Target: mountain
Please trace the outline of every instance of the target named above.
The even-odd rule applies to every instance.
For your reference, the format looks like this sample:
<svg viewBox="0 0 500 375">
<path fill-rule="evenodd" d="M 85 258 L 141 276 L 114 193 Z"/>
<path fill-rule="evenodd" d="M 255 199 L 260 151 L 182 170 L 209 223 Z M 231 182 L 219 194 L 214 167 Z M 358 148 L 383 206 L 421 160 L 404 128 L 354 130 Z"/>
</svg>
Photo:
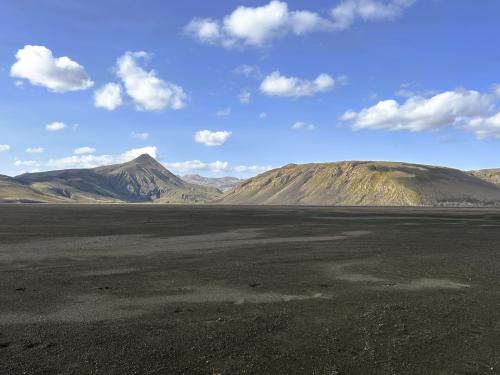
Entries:
<svg viewBox="0 0 500 375">
<path fill-rule="evenodd" d="M 244 181 L 243 179 L 239 179 L 235 177 L 231 177 L 227 176 L 228 177 L 214 178 L 204 177 L 197 174 L 191 174 L 180 177 L 185 181 L 189 183 L 205 186 L 210 186 L 222 191 L 225 191 L 235 187 L 235 186 Z"/>
<path fill-rule="evenodd" d="M 164 166 L 149 155 L 145 154 L 127 163 L 100 167 L 92 169 L 75 169 L 25 174 L 15 177 L 15 181 L 46 196 L 73 202 L 91 203 L 108 202 L 145 202 L 168 203 L 203 203 L 220 196 L 221 192 L 216 189 L 187 183 L 167 170 Z"/>
<path fill-rule="evenodd" d="M 472 171 L 471 174 L 486 181 L 493 183 L 496 185 L 500 186 L 500 169 L 483 169 L 485 170 Z"/>
<path fill-rule="evenodd" d="M 233 189 L 225 193 L 220 202 L 227 204 L 251 204 L 334 205 L 413 206 L 421 205 L 460 206 L 500 205 L 500 188 L 492 183 L 458 170 L 449 168 L 393 162 L 373 162 L 348 161 L 336 163 L 312 164 L 299 165 L 293 164 L 269 171 L 250 179 Z"/>
<path fill-rule="evenodd" d="M 0 175 L 0 203 L 10 203 L 33 202 L 51 202 L 55 203 L 64 201 L 64 199 L 60 199 L 55 197 L 48 196 L 28 186 L 23 185 L 14 179 L 8 176 Z"/>
</svg>

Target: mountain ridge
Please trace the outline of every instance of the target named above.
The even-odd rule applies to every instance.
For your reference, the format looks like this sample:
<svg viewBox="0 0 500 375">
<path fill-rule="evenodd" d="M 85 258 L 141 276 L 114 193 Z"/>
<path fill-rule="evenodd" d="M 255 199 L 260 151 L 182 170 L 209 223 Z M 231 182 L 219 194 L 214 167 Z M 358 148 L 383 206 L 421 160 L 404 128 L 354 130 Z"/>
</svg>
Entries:
<svg viewBox="0 0 500 375">
<path fill-rule="evenodd" d="M 219 202 L 225 204 L 269 204 L 316 205 L 405 206 L 451 206 L 500 205 L 500 188 L 492 183 L 453 168 L 406 163 L 376 161 L 343 161 L 334 163 L 289 164 L 283 167 L 272 170 L 247 180 L 237 187 L 225 193 Z"/>
<path fill-rule="evenodd" d="M 205 186 L 211 186 L 223 191 L 229 190 L 245 180 L 234 177 L 227 176 L 221 177 L 206 177 L 196 174 L 188 174 L 190 175 L 185 175 L 181 177 L 184 181 L 195 184 Z"/>
<path fill-rule="evenodd" d="M 0 202 L 92 203 L 189 203 L 252 204 L 315 205 L 334 206 L 338 205 L 363 206 L 500 206 L 500 169 L 483 170 L 466 172 L 446 167 L 396 162 L 372 161 L 347 161 L 327 163 L 289 164 L 245 180 L 228 177 L 219 179 L 202 177 L 198 175 L 176 176 L 151 156 L 144 154 L 128 162 L 88 169 L 71 169 L 22 174 L 16 177 L 0 176 Z M 212 184 L 236 184 L 223 193 Z"/>
<path fill-rule="evenodd" d="M 187 183 L 167 170 L 164 166 L 146 153 L 128 162 L 88 169 L 73 169 L 22 174 L 13 178 L 18 182 L 51 197 L 56 197 L 83 203 L 95 203 L 104 202 L 109 203 L 132 202 L 181 203 L 204 203 L 220 195 L 220 191 L 209 187 L 204 187 Z"/>
</svg>

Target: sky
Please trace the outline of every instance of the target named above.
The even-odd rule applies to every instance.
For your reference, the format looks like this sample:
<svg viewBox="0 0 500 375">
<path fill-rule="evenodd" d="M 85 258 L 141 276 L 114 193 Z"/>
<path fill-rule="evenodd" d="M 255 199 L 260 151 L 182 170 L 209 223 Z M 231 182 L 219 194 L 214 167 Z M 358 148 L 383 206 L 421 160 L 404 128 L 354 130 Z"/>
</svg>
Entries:
<svg viewBox="0 0 500 375">
<path fill-rule="evenodd" d="M 214 1 L 52 0 L 3 0 L 0 9 L 0 174 L 12 175 L 53 169 L 82 168 L 124 162 L 146 152 L 155 157 L 174 173 L 247 177 L 290 163 L 329 162 L 344 160 L 389 160 L 448 166 L 467 170 L 500 167 L 500 50 L 498 46 L 500 3 L 496 0 L 319 0 L 257 1 L 235 0 Z"/>
</svg>

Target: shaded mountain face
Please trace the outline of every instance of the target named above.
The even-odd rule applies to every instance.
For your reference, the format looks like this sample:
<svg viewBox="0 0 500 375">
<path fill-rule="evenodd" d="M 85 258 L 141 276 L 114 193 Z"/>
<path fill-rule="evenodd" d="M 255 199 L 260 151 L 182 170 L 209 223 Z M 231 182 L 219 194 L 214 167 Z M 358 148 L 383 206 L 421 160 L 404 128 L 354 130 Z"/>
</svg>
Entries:
<svg viewBox="0 0 500 375">
<path fill-rule="evenodd" d="M 183 180 L 189 183 L 205 186 L 208 186 L 216 188 L 222 191 L 225 191 L 235 187 L 239 184 L 245 180 L 234 177 L 228 177 L 214 178 L 204 177 L 197 174 L 192 174 L 188 175 L 181 176 Z"/>
<path fill-rule="evenodd" d="M 186 203 L 206 202 L 220 196 L 221 192 L 213 188 L 200 186 L 188 183 L 168 171 L 165 167 L 150 156 L 145 154 L 127 163 L 100 167 L 92 169 L 77 169 L 25 174 L 15 177 L 16 181 L 45 195 L 76 202 L 135 202 Z"/>
<path fill-rule="evenodd" d="M 467 206 L 500 205 L 500 188 L 494 184 L 458 170 L 440 167 L 402 163 L 380 162 L 351 162 L 297 165 L 293 164 L 261 174 L 244 182 L 235 188 L 225 193 L 220 202 L 228 204 L 285 204 L 308 205 L 347 205 L 402 206 L 435 205 L 440 206 Z"/>
<path fill-rule="evenodd" d="M 483 169 L 485 170 L 481 170 L 469 172 L 474 176 L 480 178 L 484 180 L 495 184 L 496 185 L 500 186 L 500 169 Z"/>
</svg>

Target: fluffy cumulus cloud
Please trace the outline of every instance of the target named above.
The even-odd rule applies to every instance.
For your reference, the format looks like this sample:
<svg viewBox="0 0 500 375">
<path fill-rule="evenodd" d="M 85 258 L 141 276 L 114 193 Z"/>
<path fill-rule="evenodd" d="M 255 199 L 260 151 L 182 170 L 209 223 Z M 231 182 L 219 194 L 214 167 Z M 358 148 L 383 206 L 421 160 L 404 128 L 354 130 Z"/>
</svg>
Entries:
<svg viewBox="0 0 500 375">
<path fill-rule="evenodd" d="M 329 21 L 324 19 L 316 13 L 302 10 L 296 11 L 290 11 L 286 2 L 274 0 L 266 5 L 255 7 L 240 6 L 221 20 L 217 20 L 206 18 L 194 18 L 185 28 L 185 32 L 201 42 L 211 44 L 216 44 L 230 48 L 238 45 L 263 46 L 275 39 L 289 34 L 302 35 L 317 30 L 329 28 Z"/>
<path fill-rule="evenodd" d="M 195 171 L 202 172 L 226 172 L 224 173 L 233 172 L 247 174 L 253 174 L 265 172 L 273 168 L 271 165 L 264 166 L 254 165 L 232 165 L 226 161 L 205 162 L 198 160 L 192 160 L 190 161 L 164 163 L 165 167 L 173 171 L 182 173 Z"/>
<path fill-rule="evenodd" d="M 51 50 L 44 46 L 34 45 L 26 45 L 16 53 L 16 57 L 17 61 L 12 65 L 10 72 L 12 77 L 25 79 L 34 85 L 45 87 L 54 92 L 63 92 L 89 89 L 94 84 L 82 66 L 68 57 L 54 57 Z"/>
<path fill-rule="evenodd" d="M 291 127 L 292 130 L 306 130 L 310 131 L 315 129 L 315 125 L 311 123 L 302 122 L 298 121 L 300 122 L 295 122 Z"/>
<path fill-rule="evenodd" d="M 87 154 L 73 155 L 57 159 L 50 159 L 43 165 L 48 168 L 60 169 L 77 168 L 92 168 L 105 165 L 124 163 L 136 158 L 143 154 L 148 154 L 156 159 L 157 155 L 157 148 L 154 146 L 147 146 L 149 147 L 138 148 L 129 150 L 121 154 L 115 155 L 107 155 L 109 154 L 99 155 Z"/>
<path fill-rule="evenodd" d="M 103 86 L 94 92 L 94 105 L 97 107 L 104 108 L 108 110 L 112 111 L 123 104 L 122 93 L 122 88 L 119 84 L 113 83 L 108 83 Z"/>
<path fill-rule="evenodd" d="M 131 135 L 132 138 L 142 140 L 147 140 L 149 137 L 149 133 L 145 132 L 132 132 Z"/>
<path fill-rule="evenodd" d="M 458 125 L 465 119 L 475 117 L 482 117 L 493 109 L 492 95 L 480 93 L 476 91 L 460 90 L 442 92 L 429 98 L 418 96 L 409 98 L 402 104 L 393 99 L 381 101 L 371 107 L 365 108 L 358 112 L 350 111 L 346 112 L 342 115 L 341 120 L 350 123 L 355 130 L 366 129 L 377 129 L 398 130 L 419 131 L 435 129 L 451 125 Z"/>
<path fill-rule="evenodd" d="M 279 71 L 276 71 L 265 77 L 260 86 L 260 90 L 263 94 L 271 96 L 290 97 L 295 97 L 295 98 L 307 96 L 312 96 L 318 93 L 329 91 L 335 86 L 335 80 L 329 75 L 324 73 L 319 75 L 312 81 L 295 77 L 288 77 L 281 75 Z"/>
<path fill-rule="evenodd" d="M 85 146 L 83 147 L 81 147 L 74 149 L 73 153 L 76 155 L 93 154 L 96 150 L 96 149 L 91 147 Z"/>
<path fill-rule="evenodd" d="M 230 137 L 232 133 L 229 131 L 216 131 L 202 130 L 195 133 L 195 138 L 194 136 L 196 142 L 211 147 L 216 146 L 220 146 L 227 142 Z"/>
<path fill-rule="evenodd" d="M 154 70 L 147 71 L 140 65 L 143 61 L 149 59 L 150 55 L 145 52 L 127 52 L 117 60 L 116 69 L 117 76 L 122 80 L 125 87 L 126 93 L 132 98 L 138 110 L 151 111 L 160 111 L 166 109 L 172 109 L 177 110 L 185 107 L 188 98 L 182 87 L 168 81 L 159 78 Z"/>
<path fill-rule="evenodd" d="M 9 150 L 11 149 L 10 145 L 4 144 L 0 144 L 0 153 L 5 152 L 11 151 Z"/>
<path fill-rule="evenodd" d="M 332 25 L 334 29 L 343 30 L 349 28 L 357 20 L 369 21 L 386 20 L 394 19 L 402 14 L 405 8 L 409 7 L 415 3 L 415 0 L 345 0 L 331 10 Z"/>
<path fill-rule="evenodd" d="M 59 131 L 64 129 L 68 126 L 64 123 L 57 121 L 46 125 L 45 129 L 52 132 Z"/>
<path fill-rule="evenodd" d="M 485 117 L 477 117 L 467 120 L 464 127 L 468 130 L 473 132 L 477 137 L 478 139 L 493 138 L 500 139 L 500 112 L 491 116 Z"/>
<path fill-rule="evenodd" d="M 45 152 L 43 147 L 28 147 L 25 151 L 27 152 L 25 153 L 37 154 Z"/>
<path fill-rule="evenodd" d="M 208 44 L 218 45 L 228 48 L 244 45 L 251 46 L 264 46 L 276 39 L 291 34 L 296 36 L 318 31 L 331 31 L 348 29 L 358 18 L 365 21 L 391 19 L 401 14 L 403 10 L 413 4 L 415 0 L 345 0 L 331 10 L 330 14 L 323 16 L 315 12 L 304 10 L 290 10 L 286 1 L 272 0 L 268 4 L 254 7 L 239 6 L 229 14 L 220 19 L 202 18 L 193 18 L 185 28 L 185 32 L 200 42 Z"/>
</svg>

